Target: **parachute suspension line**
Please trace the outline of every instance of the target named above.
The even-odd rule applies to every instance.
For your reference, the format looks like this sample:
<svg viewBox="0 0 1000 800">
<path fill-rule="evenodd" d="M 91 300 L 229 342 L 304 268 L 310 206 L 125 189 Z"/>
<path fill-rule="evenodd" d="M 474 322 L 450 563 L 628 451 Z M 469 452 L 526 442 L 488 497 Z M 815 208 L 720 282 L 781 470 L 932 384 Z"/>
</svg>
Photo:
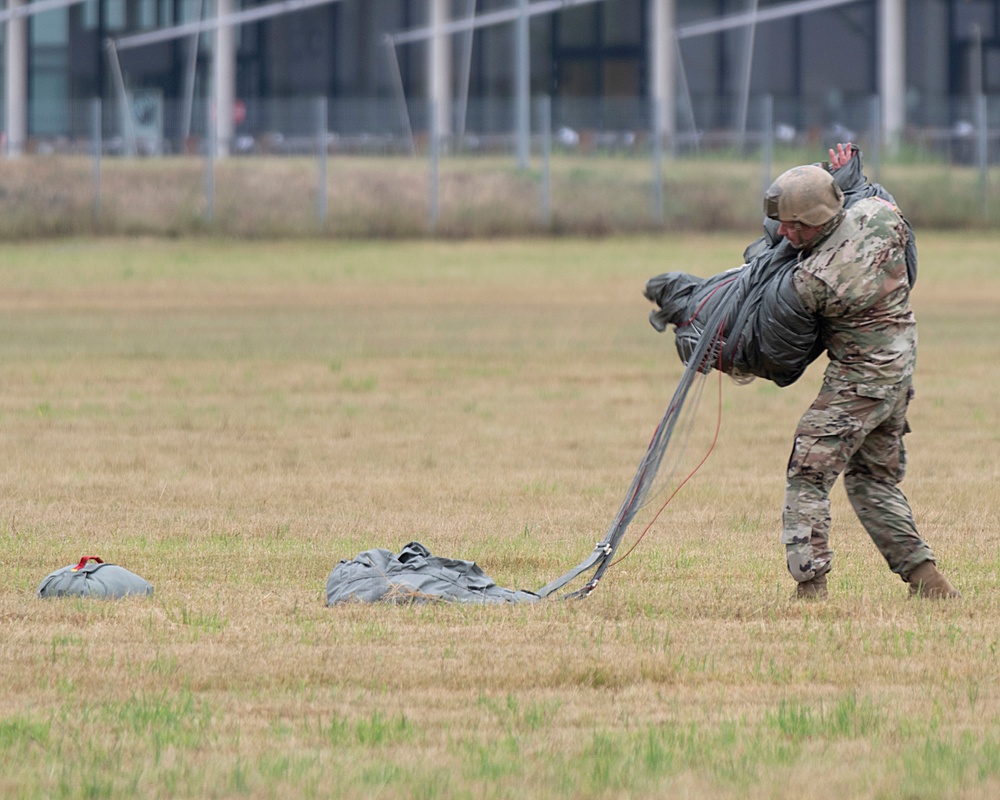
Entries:
<svg viewBox="0 0 1000 800">
<path fill-rule="evenodd" d="M 686 454 L 695 426 L 693 421 L 699 408 L 706 383 L 706 375 L 699 373 L 696 377 L 697 385 L 694 395 L 690 397 L 679 412 L 682 416 L 678 421 L 677 428 L 682 438 L 677 442 L 676 446 L 670 448 L 670 459 L 666 466 L 661 466 L 662 476 L 641 508 L 646 507 L 662 494 L 673 481 Z"/>
<path fill-rule="evenodd" d="M 724 332 L 726 323 L 732 311 L 738 307 L 745 293 L 741 291 L 730 291 L 725 301 L 713 309 L 693 350 L 688 357 L 680 379 L 664 416 L 658 425 L 616 516 L 605 535 L 588 557 L 572 570 L 542 587 L 536 592 L 540 598 L 547 597 L 581 575 L 594 570 L 593 578 L 579 590 L 566 594 L 564 598 L 586 597 L 594 590 L 612 563 L 612 559 L 636 513 L 644 506 L 663 460 L 681 411 L 696 377 L 711 371 L 713 363 L 717 358 L 720 374 L 723 366 Z M 688 324 L 702 311 L 710 296 L 699 307 Z M 740 282 L 745 272 L 733 277 L 733 281 Z"/>
<path fill-rule="evenodd" d="M 721 428 L 722 414 L 722 370 L 718 374 L 718 403 L 716 425 L 712 441 L 701 460 L 694 468 L 675 488 L 659 508 L 642 531 L 630 548 L 620 557 L 608 566 L 614 566 L 625 560 L 636 548 L 667 506 L 680 491 L 697 473 L 706 462 L 716 446 Z"/>
<path fill-rule="evenodd" d="M 686 367 L 674 399 L 656 433 L 638 474 L 632 483 L 635 490 L 620 511 L 606 538 L 606 553 L 589 583 L 568 597 L 585 597 L 591 594 L 612 564 L 612 559 L 630 523 L 639 509 L 643 507 L 652 482 L 655 478 L 681 411 L 695 377 L 709 369 L 718 354 L 721 363 L 724 327 L 729 312 L 724 308 L 712 315 Z M 646 480 L 647 472 L 651 477 Z"/>
</svg>

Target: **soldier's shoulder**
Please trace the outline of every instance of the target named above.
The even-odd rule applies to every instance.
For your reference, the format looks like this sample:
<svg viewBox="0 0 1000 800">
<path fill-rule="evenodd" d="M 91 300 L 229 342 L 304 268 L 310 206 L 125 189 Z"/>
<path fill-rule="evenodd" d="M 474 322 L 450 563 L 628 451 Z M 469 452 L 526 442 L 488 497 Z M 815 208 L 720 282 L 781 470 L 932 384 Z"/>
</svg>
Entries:
<svg viewBox="0 0 1000 800">
<path fill-rule="evenodd" d="M 897 207 L 891 202 L 883 198 L 874 196 L 860 200 L 852 205 L 846 212 L 846 216 L 854 225 L 867 230 L 883 228 L 887 230 L 896 228 L 902 221 L 902 217 Z"/>
</svg>

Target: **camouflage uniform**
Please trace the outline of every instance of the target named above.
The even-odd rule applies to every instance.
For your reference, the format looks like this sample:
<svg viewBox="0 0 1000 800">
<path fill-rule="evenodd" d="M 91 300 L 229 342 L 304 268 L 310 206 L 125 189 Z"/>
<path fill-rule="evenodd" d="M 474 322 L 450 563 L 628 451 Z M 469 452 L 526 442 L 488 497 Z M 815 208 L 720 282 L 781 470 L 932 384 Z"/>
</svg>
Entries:
<svg viewBox="0 0 1000 800">
<path fill-rule="evenodd" d="M 801 256 L 792 282 L 805 308 L 820 317 L 822 339 L 831 358 L 820 394 L 799 422 L 787 471 L 782 537 L 791 574 L 800 583 L 825 574 L 831 569 L 829 493 L 838 475 L 843 472 L 846 492 L 858 517 L 892 569 L 905 580 L 922 561 L 934 561 L 934 555 L 918 534 L 907 499 L 897 486 L 905 475 L 906 410 L 913 395 L 912 380 L 916 358 L 917 324 L 911 310 L 905 258 L 906 224 L 893 205 L 878 198 L 867 198 L 852 205 L 829 236 Z"/>
</svg>

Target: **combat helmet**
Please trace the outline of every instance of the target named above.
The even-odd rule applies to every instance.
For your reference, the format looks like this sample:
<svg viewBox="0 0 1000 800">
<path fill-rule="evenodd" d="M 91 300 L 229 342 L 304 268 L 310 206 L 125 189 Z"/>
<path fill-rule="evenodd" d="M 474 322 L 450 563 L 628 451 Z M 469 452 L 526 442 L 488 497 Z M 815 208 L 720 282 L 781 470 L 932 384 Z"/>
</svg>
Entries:
<svg viewBox="0 0 1000 800">
<path fill-rule="evenodd" d="M 836 218 L 843 208 L 844 195 L 829 171 L 817 165 L 803 165 L 787 170 L 774 181 L 764 196 L 764 211 L 767 217 L 784 223 L 798 223 L 812 227 L 822 227 Z"/>
</svg>

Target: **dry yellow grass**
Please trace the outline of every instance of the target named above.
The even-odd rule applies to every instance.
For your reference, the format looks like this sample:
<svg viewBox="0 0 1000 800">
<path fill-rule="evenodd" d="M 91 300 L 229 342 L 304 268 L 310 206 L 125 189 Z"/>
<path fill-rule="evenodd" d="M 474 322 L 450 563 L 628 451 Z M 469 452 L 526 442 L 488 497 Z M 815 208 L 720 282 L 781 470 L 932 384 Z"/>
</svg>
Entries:
<svg viewBox="0 0 1000 800">
<path fill-rule="evenodd" d="M 922 333 L 907 490 L 924 534 L 965 597 L 947 604 L 910 601 L 856 523 L 838 486 L 833 502 L 836 566 L 829 603 L 794 603 L 777 536 L 783 471 L 794 423 L 817 389 L 819 364 L 792 388 L 722 383 L 722 436 L 709 462 L 668 508 L 635 552 L 585 601 L 502 608 L 323 606 L 324 580 L 337 561 L 375 545 L 395 550 L 416 538 L 436 553 L 475 560 L 502 585 L 532 590 L 577 563 L 607 528 L 680 372 L 671 340 L 648 327 L 641 285 L 654 272 L 685 267 L 705 275 L 732 265 L 747 237 L 376 244 L 89 241 L 7 246 L 0 260 L 2 341 L 0 546 L 5 579 L 0 589 L 0 795 L 23 797 L 788 797 L 817 793 L 868 798 L 994 797 L 1000 789 L 997 406 L 991 369 L 1000 355 L 1000 280 L 993 266 L 997 237 L 921 235 L 921 278 L 914 296 Z M 155 598 L 122 602 L 40 601 L 32 595 L 43 576 L 87 552 L 133 569 L 156 585 Z M 691 461 L 711 438 L 718 386 L 707 384 Z"/>
<path fill-rule="evenodd" d="M 209 207 L 206 160 L 192 156 L 161 158 L 106 158 L 102 160 L 98 209 L 92 160 L 82 156 L 40 156 L 0 161 L 0 238 L 17 239 L 81 235 L 173 236 L 214 234 L 255 239 L 285 239 L 306 236 L 329 238 L 421 238 L 431 231 L 430 163 L 426 157 L 361 157 L 337 155 L 327 159 L 325 216 L 318 220 L 319 163 L 310 157 L 241 157 L 214 162 L 214 203 Z M 665 161 L 663 169 L 662 217 L 654 205 L 652 155 L 639 152 L 632 155 L 585 156 L 556 153 L 550 162 L 551 218 L 542 217 L 543 164 L 537 155 L 526 172 L 516 169 L 514 156 L 446 155 L 439 164 L 435 236 L 452 238 L 512 237 L 550 233 L 581 236 L 694 231 L 751 231 L 758 223 L 764 169 L 758 158 L 716 154 Z M 879 174 L 918 229 L 990 229 L 995 227 L 1000 201 L 1000 180 L 988 178 L 984 198 L 976 168 L 919 160 L 884 164 Z M 773 177 L 792 165 L 823 156 L 820 152 L 777 151 L 770 171 Z"/>
</svg>

